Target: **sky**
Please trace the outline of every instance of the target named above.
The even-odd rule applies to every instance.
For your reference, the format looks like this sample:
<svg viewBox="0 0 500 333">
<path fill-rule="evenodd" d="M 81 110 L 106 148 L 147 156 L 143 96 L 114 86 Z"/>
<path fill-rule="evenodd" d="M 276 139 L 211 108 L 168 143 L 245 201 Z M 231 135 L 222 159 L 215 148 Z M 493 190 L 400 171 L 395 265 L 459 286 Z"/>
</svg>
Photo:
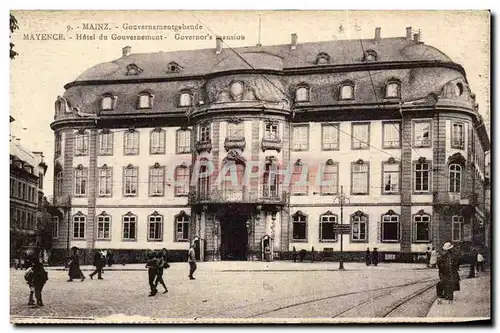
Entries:
<svg viewBox="0 0 500 333">
<path fill-rule="evenodd" d="M 43 151 L 49 166 L 45 180 L 45 194 L 52 195 L 54 136 L 49 124 L 54 120 L 54 103 L 58 95 L 64 94 L 64 84 L 74 81 L 85 70 L 97 64 L 114 60 L 121 57 L 123 46 L 131 46 L 133 53 L 215 48 L 215 40 L 176 40 L 174 30 L 160 33 L 168 38 L 161 41 L 138 41 L 110 40 L 113 33 L 120 35 L 143 34 L 154 35 L 158 33 L 124 30 L 123 25 L 143 24 L 162 25 L 204 25 L 203 30 L 179 31 L 183 35 L 198 35 L 212 34 L 240 36 L 240 40 L 229 40 L 225 42 L 231 47 L 250 46 L 258 43 L 259 33 L 259 14 L 261 19 L 260 27 L 261 45 L 290 44 L 290 33 L 298 33 L 298 43 L 344 39 L 374 38 L 375 27 L 381 27 L 382 37 L 405 37 L 406 26 L 411 26 L 415 32 L 420 29 L 422 41 L 439 49 L 465 68 L 469 83 L 479 105 L 479 109 L 489 128 L 490 90 L 490 32 L 489 13 L 485 11 L 343 11 L 230 11 L 232 12 L 142 11 L 14 11 L 20 28 L 10 37 L 19 55 L 10 62 L 10 113 L 16 120 L 11 126 L 11 135 L 21 138 L 21 145 L 32 151 Z M 97 40 L 76 40 L 76 34 L 83 32 L 83 23 L 109 23 L 113 30 L 105 32 L 109 40 L 99 40 L 100 31 L 95 31 Z M 39 33 L 63 34 L 67 39 L 62 41 L 46 40 L 23 40 L 24 35 Z M 344 32 L 338 31 L 341 25 Z"/>
</svg>

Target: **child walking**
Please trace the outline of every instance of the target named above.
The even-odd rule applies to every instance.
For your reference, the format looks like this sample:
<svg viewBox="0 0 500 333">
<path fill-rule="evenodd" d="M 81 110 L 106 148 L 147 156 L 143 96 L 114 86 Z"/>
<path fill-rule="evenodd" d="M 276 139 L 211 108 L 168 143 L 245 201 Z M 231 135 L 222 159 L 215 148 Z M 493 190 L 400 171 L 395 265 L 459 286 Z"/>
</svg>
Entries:
<svg viewBox="0 0 500 333">
<path fill-rule="evenodd" d="M 28 305 L 35 305 L 34 298 L 35 295 L 37 306 L 44 306 L 42 299 L 42 290 L 45 284 L 48 279 L 48 275 L 39 259 L 40 258 L 34 258 L 32 266 L 29 269 L 25 274 L 25 278 L 30 288 L 30 292 Z"/>
</svg>

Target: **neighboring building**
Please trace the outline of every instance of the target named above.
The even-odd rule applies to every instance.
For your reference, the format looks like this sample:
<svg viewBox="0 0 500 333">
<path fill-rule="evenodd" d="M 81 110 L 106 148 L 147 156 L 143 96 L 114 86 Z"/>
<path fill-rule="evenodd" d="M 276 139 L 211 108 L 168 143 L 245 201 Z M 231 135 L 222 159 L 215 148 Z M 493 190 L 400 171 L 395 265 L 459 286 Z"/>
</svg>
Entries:
<svg viewBox="0 0 500 333">
<path fill-rule="evenodd" d="M 406 37 L 382 38 L 378 27 L 374 39 L 346 40 L 299 44 L 295 33 L 289 45 L 244 47 L 231 50 L 223 48 L 218 38 L 215 49 L 135 54 L 126 46 L 120 59 L 92 67 L 65 86 L 66 92 L 55 101 L 55 119 L 51 126 L 55 133 L 54 204 L 66 210 L 64 221 L 59 224 L 53 247 L 107 248 L 138 261 L 148 249 L 164 247 L 183 260 L 190 241 L 195 241 L 203 260 L 262 258 L 262 249 L 269 245 L 275 257 L 288 258 L 293 248 L 337 253 L 340 247 L 336 224 L 342 223 L 350 226 L 343 238 L 343 249 L 353 259 L 361 259 L 366 248 L 377 248 L 386 260 L 410 260 L 430 246 L 440 247 L 445 241 L 472 242 L 472 232 L 484 217 L 484 152 L 489 150 L 489 141 L 463 68 L 440 51 L 423 43 L 407 28 Z M 244 185 L 225 179 L 218 182 L 219 174 L 240 180 L 249 174 L 257 175 Z M 346 197 L 341 221 L 339 202 L 340 185 Z M 272 177 L 285 170 L 290 171 L 288 176 Z"/>
<path fill-rule="evenodd" d="M 23 251 L 29 248 L 34 248 L 38 242 L 37 213 L 42 211 L 43 195 L 43 180 L 47 167 L 45 163 L 41 152 L 29 152 L 22 147 L 19 138 L 12 137 L 10 141 L 10 233 L 11 257 L 19 250 Z M 11 116 L 11 122 L 14 120 Z"/>
</svg>

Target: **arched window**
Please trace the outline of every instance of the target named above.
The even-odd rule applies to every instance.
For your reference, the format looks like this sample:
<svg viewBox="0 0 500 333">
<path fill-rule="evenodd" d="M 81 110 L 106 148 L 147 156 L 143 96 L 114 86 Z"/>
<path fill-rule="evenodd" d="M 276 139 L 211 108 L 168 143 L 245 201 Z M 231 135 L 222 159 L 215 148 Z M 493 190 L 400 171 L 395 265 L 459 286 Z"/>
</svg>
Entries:
<svg viewBox="0 0 500 333">
<path fill-rule="evenodd" d="M 84 239 L 85 237 L 86 216 L 81 212 L 79 211 L 78 213 L 73 216 L 73 239 Z"/>
<path fill-rule="evenodd" d="M 295 99 L 298 103 L 299 102 L 309 101 L 309 88 L 306 86 L 301 86 L 296 89 L 296 94 Z"/>
<path fill-rule="evenodd" d="M 377 53 L 373 50 L 368 50 L 365 52 L 364 59 L 364 60 L 368 62 L 375 61 L 377 60 Z"/>
<path fill-rule="evenodd" d="M 460 165 L 456 164 L 451 164 L 449 167 L 449 192 L 458 193 L 460 193 L 461 189 L 461 182 L 462 168 Z"/>
<path fill-rule="evenodd" d="M 381 220 L 381 225 L 380 238 L 382 242 L 399 242 L 400 238 L 400 216 L 395 213 L 394 211 L 390 210 L 386 214 L 382 215 Z"/>
<path fill-rule="evenodd" d="M 148 216 L 148 241 L 162 241 L 163 239 L 163 215 L 160 215 L 156 210 L 153 214 Z"/>
<path fill-rule="evenodd" d="M 354 99 L 354 84 L 350 83 L 346 83 L 342 85 L 340 89 L 340 99 L 343 100 L 347 100 Z"/>
<path fill-rule="evenodd" d="M 165 167 L 160 165 L 157 161 L 153 166 L 149 168 L 149 196 L 164 196 L 165 176 Z"/>
<path fill-rule="evenodd" d="M 183 92 L 180 94 L 179 105 L 182 106 L 191 106 L 193 103 L 192 99 L 193 101 L 192 95 L 190 92 Z"/>
<path fill-rule="evenodd" d="M 114 97 L 109 95 L 106 95 L 102 97 L 101 104 L 101 110 L 105 111 L 114 109 Z"/>
<path fill-rule="evenodd" d="M 319 239 L 322 242 L 337 241 L 337 232 L 335 227 L 338 223 L 338 216 L 329 211 L 320 216 Z"/>
<path fill-rule="evenodd" d="M 183 196 L 188 195 L 189 191 L 189 169 L 187 166 L 181 165 L 176 167 L 174 179 L 175 179 L 175 195 L 178 196 Z"/>
<path fill-rule="evenodd" d="M 124 154 L 127 155 L 138 155 L 139 153 L 139 132 L 134 129 L 130 129 L 124 133 Z"/>
<path fill-rule="evenodd" d="M 418 243 L 426 243 L 430 241 L 431 220 L 431 216 L 422 210 L 420 210 L 417 214 L 413 215 L 413 242 Z"/>
<path fill-rule="evenodd" d="M 307 242 L 307 215 L 306 215 L 300 211 L 299 211 L 292 215 L 292 239 L 295 243 L 296 241 L 303 242 Z"/>
<path fill-rule="evenodd" d="M 395 80 L 392 80 L 387 83 L 385 93 L 385 98 L 400 98 L 400 84 L 399 82 Z"/>
<path fill-rule="evenodd" d="M 176 228 L 175 241 L 177 242 L 181 242 L 188 241 L 189 239 L 189 226 L 190 216 L 188 215 L 183 211 L 182 211 L 177 215 L 175 217 Z"/>
<path fill-rule="evenodd" d="M 123 231 L 122 236 L 123 240 L 134 241 L 137 239 L 137 216 L 133 214 L 129 212 L 123 216 L 122 219 L 122 229 Z"/>
<path fill-rule="evenodd" d="M 97 217 L 97 239 L 104 240 L 109 240 L 111 237 L 111 216 L 104 211 L 99 215 Z"/>
<path fill-rule="evenodd" d="M 157 128 L 153 129 L 150 134 L 150 154 L 165 154 L 165 147 L 166 131 L 161 128 Z"/>
<path fill-rule="evenodd" d="M 145 92 L 138 95 L 138 109 L 148 109 L 152 108 L 152 95 L 149 93 Z"/>
<path fill-rule="evenodd" d="M 351 241 L 356 242 L 368 242 L 368 215 L 367 215 L 360 211 L 358 211 L 351 215 L 350 219 L 351 225 Z"/>
<path fill-rule="evenodd" d="M 112 169 L 105 164 L 100 168 L 98 168 L 98 195 L 101 196 L 111 196 L 112 194 Z"/>
</svg>

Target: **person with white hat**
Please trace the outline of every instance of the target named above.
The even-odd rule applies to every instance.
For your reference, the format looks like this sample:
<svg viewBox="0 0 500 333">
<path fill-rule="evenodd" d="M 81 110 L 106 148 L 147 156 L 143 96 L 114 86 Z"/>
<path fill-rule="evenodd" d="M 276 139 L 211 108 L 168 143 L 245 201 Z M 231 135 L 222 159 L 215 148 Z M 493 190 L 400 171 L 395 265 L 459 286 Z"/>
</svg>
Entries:
<svg viewBox="0 0 500 333">
<path fill-rule="evenodd" d="M 443 296 L 450 304 L 453 300 L 453 293 L 460 289 L 459 283 L 458 266 L 458 262 L 452 252 L 454 246 L 451 242 L 447 242 L 443 245 L 442 250 L 444 251 L 443 255 L 439 257 L 438 262 L 438 266 L 440 282 L 439 281 L 440 286 L 443 290 Z"/>
</svg>

